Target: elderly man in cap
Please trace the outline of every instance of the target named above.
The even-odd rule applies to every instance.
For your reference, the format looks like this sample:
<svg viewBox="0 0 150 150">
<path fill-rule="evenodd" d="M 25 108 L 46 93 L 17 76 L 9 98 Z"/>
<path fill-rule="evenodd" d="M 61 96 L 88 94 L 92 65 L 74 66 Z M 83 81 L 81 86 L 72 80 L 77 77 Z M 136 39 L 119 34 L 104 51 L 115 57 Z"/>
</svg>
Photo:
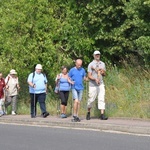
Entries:
<svg viewBox="0 0 150 150">
<path fill-rule="evenodd" d="M 108 118 L 104 116 L 105 104 L 105 88 L 103 78 L 106 74 L 106 70 L 105 63 L 101 61 L 100 60 L 100 52 L 98 51 L 94 51 L 93 56 L 94 56 L 94 60 L 88 65 L 88 70 L 89 86 L 89 93 L 88 100 L 87 104 L 88 110 L 86 117 L 87 120 L 90 120 L 90 111 L 92 107 L 92 105 L 98 95 L 98 108 L 100 111 L 100 119 L 103 120 L 107 120 Z"/>
<path fill-rule="evenodd" d="M 36 116 L 36 106 L 37 102 L 39 102 L 41 111 L 42 113 L 42 115 L 45 119 L 49 114 L 46 110 L 45 100 L 46 100 L 47 83 L 47 80 L 46 75 L 42 73 L 42 66 L 41 64 L 37 64 L 35 68 L 35 72 L 29 74 L 27 81 L 29 85 L 29 90 L 31 101 L 31 118 L 35 118 Z"/>
<path fill-rule="evenodd" d="M 8 75 L 5 79 L 6 89 L 6 95 L 5 108 L 5 112 L 7 115 L 7 108 L 11 103 L 12 105 L 12 115 L 16 115 L 17 105 L 17 101 L 18 91 L 20 88 L 18 79 L 17 74 L 17 72 L 13 69 L 11 69 L 9 74 Z"/>
</svg>

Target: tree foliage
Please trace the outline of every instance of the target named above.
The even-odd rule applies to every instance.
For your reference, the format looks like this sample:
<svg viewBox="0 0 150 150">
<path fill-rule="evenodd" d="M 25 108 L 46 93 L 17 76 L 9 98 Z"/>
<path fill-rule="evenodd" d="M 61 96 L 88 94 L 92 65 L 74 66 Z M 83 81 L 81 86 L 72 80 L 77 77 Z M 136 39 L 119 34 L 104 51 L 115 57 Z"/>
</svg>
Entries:
<svg viewBox="0 0 150 150">
<path fill-rule="evenodd" d="M 94 46 L 100 49 L 103 53 L 106 60 L 114 63 L 122 62 L 125 60 L 129 63 L 135 64 L 132 60 L 134 55 L 135 56 L 139 56 L 137 57 L 140 58 L 144 59 L 144 63 L 148 65 L 148 58 L 150 55 L 150 47 L 149 42 L 150 31 L 149 27 L 150 19 L 149 20 L 150 16 L 149 7 L 150 9 L 149 1 L 139 0 L 133 0 L 129 1 L 121 0 L 109 0 L 105 1 L 91 1 L 93 2 L 87 4 L 85 14 L 88 28 L 90 35 L 94 41 Z M 145 56 L 145 52 L 146 54 L 148 56 Z M 143 44 L 143 40 L 145 41 Z"/>
<path fill-rule="evenodd" d="M 148 0 L 103 0 L 102 1 L 96 0 L 91 1 L 77 0 L 68 1 L 66 0 L 56 0 L 58 1 L 50 0 L 0 0 L 0 17 L 1 15 L 0 24 L 0 62 L 1 68 L 6 74 L 11 68 L 15 68 L 24 79 L 33 68 L 34 64 L 39 63 L 43 64 L 45 70 L 49 78 L 53 80 L 61 65 L 68 65 L 72 66 L 76 58 L 82 58 L 86 67 L 91 60 L 93 51 L 97 49 L 101 51 L 103 59 L 108 63 L 112 63 L 121 64 L 125 61 L 133 66 L 137 63 L 140 65 L 149 66 L 150 54 L 150 1 Z"/>
</svg>

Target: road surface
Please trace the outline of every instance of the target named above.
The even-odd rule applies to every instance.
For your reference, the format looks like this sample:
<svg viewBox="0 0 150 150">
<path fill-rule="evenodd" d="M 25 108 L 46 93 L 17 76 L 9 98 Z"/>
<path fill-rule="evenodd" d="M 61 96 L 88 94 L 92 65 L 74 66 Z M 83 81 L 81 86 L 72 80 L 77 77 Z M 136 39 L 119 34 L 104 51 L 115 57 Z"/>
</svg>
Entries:
<svg viewBox="0 0 150 150">
<path fill-rule="evenodd" d="M 75 129 L 69 129 L 45 127 L 33 126 L 12 125 L 4 124 L 0 124 L 0 150 L 149 150 L 150 146 L 150 137 L 148 136 L 141 136 L 124 134 L 112 133 L 96 131 L 85 130 Z"/>
</svg>

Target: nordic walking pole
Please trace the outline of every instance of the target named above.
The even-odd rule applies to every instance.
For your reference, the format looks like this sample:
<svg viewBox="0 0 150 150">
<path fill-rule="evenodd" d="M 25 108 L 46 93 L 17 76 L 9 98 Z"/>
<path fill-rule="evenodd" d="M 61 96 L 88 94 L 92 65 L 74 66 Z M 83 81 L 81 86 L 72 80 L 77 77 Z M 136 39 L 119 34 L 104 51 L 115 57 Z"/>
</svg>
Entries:
<svg viewBox="0 0 150 150">
<path fill-rule="evenodd" d="M 61 99 L 59 97 L 58 101 L 59 99 L 59 105 L 58 103 L 59 107 L 58 106 L 59 109 L 59 116 L 61 111 L 61 105 L 60 107 L 61 103 Z"/>
<path fill-rule="evenodd" d="M 34 94 L 34 118 L 35 116 L 35 92 Z"/>
<path fill-rule="evenodd" d="M 60 100 L 58 95 L 57 97 L 57 114 L 59 117 L 60 113 Z"/>
<path fill-rule="evenodd" d="M 71 105 L 71 114 L 73 117 L 73 110 L 74 106 L 73 108 L 74 104 L 73 95 L 72 93 Z"/>
<path fill-rule="evenodd" d="M 70 113 L 72 116 L 72 90 L 71 92 L 71 98 L 70 109 Z"/>
<path fill-rule="evenodd" d="M 35 91 L 34 87 L 35 88 L 34 86 L 36 85 L 34 83 L 33 90 L 34 89 L 34 114 L 34 118 L 36 115 L 36 111 L 35 113 L 36 109 L 36 107 L 35 104 L 36 106 L 35 101 Z"/>
<path fill-rule="evenodd" d="M 88 83 L 89 81 L 87 76 L 86 81 L 86 103 L 88 99 Z M 86 107 L 87 109 L 87 106 Z"/>
<path fill-rule="evenodd" d="M 73 96 L 73 92 L 70 93 L 72 94 L 71 101 L 71 116 L 73 116 L 73 115 L 74 109 L 73 111 L 74 107 L 74 101 Z M 74 82 L 73 80 L 74 84 L 72 85 L 73 87 L 75 83 L 75 80 Z M 72 89 L 71 88 L 71 90 L 72 90 Z"/>
<path fill-rule="evenodd" d="M 57 116 L 59 115 L 58 104 L 59 106 L 58 101 L 59 99 L 57 95 Z"/>
<path fill-rule="evenodd" d="M 71 117 L 73 117 L 73 114 L 74 110 L 73 112 L 74 106 L 74 104 L 73 95 L 71 91 L 72 96 L 71 94 Z M 74 122 L 74 119 L 71 119 L 72 122 Z"/>
</svg>

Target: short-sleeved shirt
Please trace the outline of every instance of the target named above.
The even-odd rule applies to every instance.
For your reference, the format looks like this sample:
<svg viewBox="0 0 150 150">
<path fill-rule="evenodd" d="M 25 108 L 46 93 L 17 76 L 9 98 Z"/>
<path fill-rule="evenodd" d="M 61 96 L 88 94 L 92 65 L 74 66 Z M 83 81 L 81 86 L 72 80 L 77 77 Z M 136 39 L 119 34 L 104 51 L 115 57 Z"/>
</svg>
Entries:
<svg viewBox="0 0 150 150">
<path fill-rule="evenodd" d="M 32 94 L 34 93 L 37 94 L 46 93 L 46 89 L 47 79 L 45 74 L 41 73 L 37 74 L 39 73 L 33 72 L 35 73 L 30 73 L 28 77 L 27 82 L 33 82 L 31 83 L 35 84 L 35 88 L 34 88 L 30 86 L 29 87 L 29 93 L 33 93 Z"/>
<path fill-rule="evenodd" d="M 0 80 L 0 99 L 4 97 L 4 93 L 5 81 L 2 77 Z"/>
<path fill-rule="evenodd" d="M 105 63 L 101 61 L 99 61 L 93 60 L 88 66 L 88 72 L 92 73 L 92 77 L 94 78 L 98 78 L 98 73 L 93 69 L 91 68 L 104 69 L 106 71 Z M 89 86 L 98 86 L 98 84 L 96 84 L 96 82 L 92 80 L 89 80 Z M 100 80 L 100 84 L 104 83 L 103 82 L 103 77 L 101 74 Z"/>
<path fill-rule="evenodd" d="M 86 75 L 85 69 L 81 67 L 78 69 L 76 67 L 72 67 L 74 68 L 71 68 L 69 72 L 69 76 L 74 83 L 72 86 L 72 89 L 81 90 L 83 90 L 84 89 L 83 80 Z"/>
</svg>

